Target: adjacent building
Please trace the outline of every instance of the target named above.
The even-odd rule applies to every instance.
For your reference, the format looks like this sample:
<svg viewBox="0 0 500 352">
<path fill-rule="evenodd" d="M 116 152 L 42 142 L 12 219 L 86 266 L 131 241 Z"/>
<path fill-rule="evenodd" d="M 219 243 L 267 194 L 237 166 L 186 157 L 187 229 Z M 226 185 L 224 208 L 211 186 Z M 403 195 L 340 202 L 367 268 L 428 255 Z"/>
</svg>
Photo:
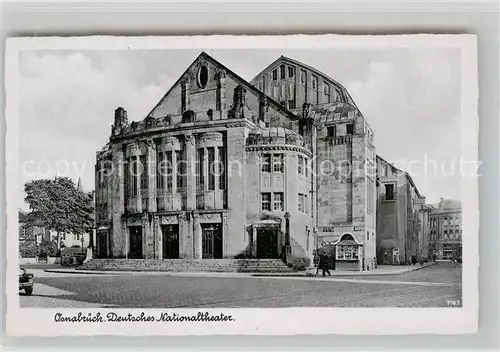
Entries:
<svg viewBox="0 0 500 352">
<path fill-rule="evenodd" d="M 406 172 L 399 169 L 379 156 L 377 156 L 377 172 L 378 190 L 377 213 L 377 256 L 379 264 L 408 264 L 414 255 L 419 260 L 427 257 L 424 239 L 428 230 L 426 224 L 428 211 L 425 206 L 425 197 L 421 196 L 411 176 Z"/>
<path fill-rule="evenodd" d="M 429 255 L 436 259 L 448 259 L 457 258 L 462 256 L 462 209 L 460 201 L 445 199 L 441 198 L 439 203 L 431 208 L 429 216 L 430 224 L 429 247 Z"/>
<path fill-rule="evenodd" d="M 283 258 L 288 262 L 297 259 L 311 259 L 313 249 L 333 243 L 338 268 L 359 270 L 370 269 L 376 264 L 376 211 L 377 197 L 375 173 L 376 157 L 372 131 L 344 87 L 320 72 L 297 61 L 281 57 L 248 82 L 208 55 L 203 52 L 189 67 L 160 101 L 143 120 L 129 122 L 125 108 L 116 109 L 109 142 L 96 154 L 96 255 L 102 258 L 177 258 L 200 259 L 237 258 Z"/>
</svg>

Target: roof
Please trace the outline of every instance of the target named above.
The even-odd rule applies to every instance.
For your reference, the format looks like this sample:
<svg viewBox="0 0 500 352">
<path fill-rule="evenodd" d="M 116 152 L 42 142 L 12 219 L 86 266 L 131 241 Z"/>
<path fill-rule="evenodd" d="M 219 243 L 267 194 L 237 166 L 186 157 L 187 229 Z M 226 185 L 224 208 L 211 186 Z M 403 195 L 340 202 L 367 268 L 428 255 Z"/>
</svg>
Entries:
<svg viewBox="0 0 500 352">
<path fill-rule="evenodd" d="M 311 106 L 311 116 L 316 122 L 328 124 L 329 123 L 333 123 L 355 118 L 359 113 L 356 107 L 348 103 L 337 101 L 338 102 L 319 104 Z"/>
<path fill-rule="evenodd" d="M 402 173 L 406 178 L 410 184 L 415 190 L 415 194 L 416 193 L 418 197 L 422 197 L 419 191 L 410 174 L 407 172 L 398 168 L 391 163 L 386 160 L 378 155 L 377 153 L 377 159 L 379 159 L 386 163 L 396 170 Z"/>
<path fill-rule="evenodd" d="M 443 210 L 452 209 L 457 209 L 462 208 L 462 206 L 461 201 L 457 200 L 450 199 L 446 199 L 442 198 L 438 204 L 434 206 L 437 209 Z"/>
<path fill-rule="evenodd" d="M 324 73 L 313 67 L 303 63 L 299 61 L 282 55 L 277 59 L 267 66 L 256 75 L 252 80 L 253 81 L 271 67 L 281 61 L 284 62 L 288 62 L 300 66 L 307 69 L 324 78 L 330 81 L 339 87 L 343 90 L 347 97 L 349 102 L 359 110 L 353 100 L 348 91 L 344 86 L 334 79 Z"/>
<path fill-rule="evenodd" d="M 298 116 L 293 113 L 278 102 L 273 99 L 255 87 L 247 81 L 234 72 L 218 61 L 203 51 L 188 67 L 179 77 L 178 79 L 171 87 L 167 92 L 147 115 L 147 116 L 151 116 L 153 112 L 161 103 L 165 97 L 169 95 L 172 90 L 176 87 L 192 66 L 202 58 L 217 66 L 225 71 L 227 75 L 231 76 L 232 78 L 247 89 L 255 94 L 260 97 L 266 97 L 270 105 L 273 105 L 274 108 L 285 114 L 290 118 L 294 120 L 298 119 Z"/>
</svg>

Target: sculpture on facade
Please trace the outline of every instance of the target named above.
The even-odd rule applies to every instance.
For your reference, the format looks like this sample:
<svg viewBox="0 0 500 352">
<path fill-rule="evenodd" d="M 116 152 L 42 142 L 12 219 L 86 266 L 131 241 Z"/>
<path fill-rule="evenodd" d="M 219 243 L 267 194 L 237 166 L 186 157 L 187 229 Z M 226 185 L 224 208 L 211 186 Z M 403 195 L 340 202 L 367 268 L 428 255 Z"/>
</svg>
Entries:
<svg viewBox="0 0 500 352">
<path fill-rule="evenodd" d="M 121 135 L 123 132 L 128 123 L 127 111 L 124 108 L 120 107 L 115 110 L 114 123 L 112 126 L 112 135 L 115 136 Z"/>
<path fill-rule="evenodd" d="M 234 89 L 233 104 L 229 112 L 229 117 L 234 119 L 238 119 L 242 118 L 249 117 L 249 108 L 246 104 L 246 95 L 247 91 L 243 86 L 239 85 Z"/>
</svg>

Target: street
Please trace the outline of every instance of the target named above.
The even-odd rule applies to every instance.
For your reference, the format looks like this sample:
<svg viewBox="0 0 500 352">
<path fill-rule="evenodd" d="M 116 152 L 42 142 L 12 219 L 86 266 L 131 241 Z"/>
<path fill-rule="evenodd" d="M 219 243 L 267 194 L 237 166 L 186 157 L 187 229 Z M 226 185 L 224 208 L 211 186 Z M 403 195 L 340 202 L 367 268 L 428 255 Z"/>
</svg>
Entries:
<svg viewBox="0 0 500 352">
<path fill-rule="evenodd" d="M 441 307 L 461 305 L 462 288 L 461 283 L 462 265 L 453 266 L 450 262 L 442 262 L 435 266 L 399 275 L 320 277 L 254 277 L 246 275 L 231 276 L 203 273 L 198 274 L 188 273 L 173 274 L 143 273 L 128 274 L 118 273 L 108 275 L 47 273 L 40 269 L 30 269 L 35 275 L 35 288 L 32 296 L 26 296 L 20 292 L 20 307 L 103 308 L 169 308 L 184 307 L 188 308 L 203 307 L 249 308 L 304 307 Z"/>
</svg>

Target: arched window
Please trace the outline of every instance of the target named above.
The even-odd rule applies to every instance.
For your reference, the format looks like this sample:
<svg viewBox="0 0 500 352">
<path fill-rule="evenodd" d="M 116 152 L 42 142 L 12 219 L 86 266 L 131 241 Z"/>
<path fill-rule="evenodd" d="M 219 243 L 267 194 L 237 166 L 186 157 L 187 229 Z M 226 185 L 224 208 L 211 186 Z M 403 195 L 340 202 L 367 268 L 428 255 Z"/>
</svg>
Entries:
<svg viewBox="0 0 500 352">
<path fill-rule="evenodd" d="M 205 88 L 208 82 L 208 69 L 206 66 L 202 66 L 198 71 L 197 78 L 197 82 L 199 87 L 201 88 Z"/>
</svg>

